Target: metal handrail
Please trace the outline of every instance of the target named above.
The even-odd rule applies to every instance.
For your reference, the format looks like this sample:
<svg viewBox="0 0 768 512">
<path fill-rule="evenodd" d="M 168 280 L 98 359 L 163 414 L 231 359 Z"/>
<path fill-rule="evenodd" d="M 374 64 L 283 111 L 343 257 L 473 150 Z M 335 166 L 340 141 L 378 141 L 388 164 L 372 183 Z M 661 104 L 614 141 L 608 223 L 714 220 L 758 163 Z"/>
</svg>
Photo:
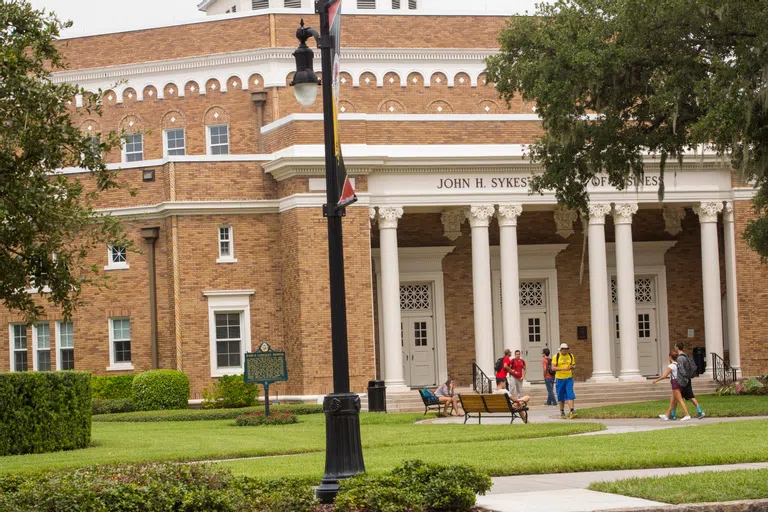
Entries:
<svg viewBox="0 0 768 512">
<path fill-rule="evenodd" d="M 711 353 L 713 365 L 713 379 L 721 386 L 727 386 L 737 380 L 737 375 L 736 370 L 726 363 L 724 359 L 717 354 L 718 353 Z"/>
<path fill-rule="evenodd" d="M 484 373 L 482 369 L 477 366 L 474 362 L 472 365 L 473 385 L 473 389 L 476 393 L 485 394 L 493 392 L 493 381 Z"/>
</svg>

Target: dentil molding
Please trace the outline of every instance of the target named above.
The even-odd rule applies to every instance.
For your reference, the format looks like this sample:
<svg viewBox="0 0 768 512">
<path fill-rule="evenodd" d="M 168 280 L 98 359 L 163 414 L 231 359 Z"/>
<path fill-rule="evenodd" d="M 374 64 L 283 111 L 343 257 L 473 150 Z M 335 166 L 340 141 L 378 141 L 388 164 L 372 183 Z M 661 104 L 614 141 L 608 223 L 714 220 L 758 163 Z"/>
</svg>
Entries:
<svg viewBox="0 0 768 512">
<path fill-rule="evenodd" d="M 614 208 L 613 216 L 615 225 L 626 224 L 631 224 L 633 215 L 638 212 L 638 204 L 634 203 L 615 203 Z"/>
<path fill-rule="evenodd" d="M 500 227 L 517 226 L 517 220 L 523 210 L 522 204 L 506 204 L 504 205 L 499 205 L 498 210 L 498 222 Z"/>
<path fill-rule="evenodd" d="M 695 206 L 694 207 L 694 211 L 699 217 L 700 223 L 716 223 L 718 219 L 718 214 L 722 211 L 724 207 L 722 202 L 702 202 Z"/>
<path fill-rule="evenodd" d="M 602 203 L 593 203 L 588 206 L 589 220 L 589 224 L 594 225 L 600 225 L 605 224 L 605 218 L 611 211 L 611 205 Z"/>
<path fill-rule="evenodd" d="M 490 219 L 495 215 L 495 209 L 493 205 L 476 205 L 470 207 L 467 216 L 471 227 L 488 227 L 490 223 Z"/>
<path fill-rule="evenodd" d="M 378 207 L 378 221 L 380 229 L 397 229 L 398 221 L 403 215 L 404 211 L 402 207 L 395 207 L 390 206 L 386 207 Z"/>
</svg>

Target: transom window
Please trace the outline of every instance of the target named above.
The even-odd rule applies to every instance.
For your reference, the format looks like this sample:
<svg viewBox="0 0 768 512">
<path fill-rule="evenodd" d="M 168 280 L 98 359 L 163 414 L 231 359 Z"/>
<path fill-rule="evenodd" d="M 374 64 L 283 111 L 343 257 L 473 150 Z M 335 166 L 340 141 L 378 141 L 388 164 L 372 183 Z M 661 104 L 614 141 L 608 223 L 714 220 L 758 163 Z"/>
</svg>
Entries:
<svg viewBox="0 0 768 512">
<path fill-rule="evenodd" d="M 215 318 L 216 340 L 216 360 L 218 368 L 241 367 L 241 343 L 242 345 L 241 317 L 240 313 L 216 313 Z"/>
<path fill-rule="evenodd" d="M 414 345 L 417 347 L 426 347 L 428 342 L 427 331 L 427 323 L 423 321 L 419 321 L 413 323 L 414 329 Z"/>
<path fill-rule="evenodd" d="M 20 324 L 13 324 L 11 331 L 13 352 L 12 371 L 28 371 L 27 348 L 27 329 L 26 325 Z"/>
<path fill-rule="evenodd" d="M 426 310 L 431 309 L 431 286 L 428 284 L 408 284 L 400 286 L 400 304 L 401 310 Z"/>
<path fill-rule="evenodd" d="M 36 324 L 35 335 L 35 345 L 36 370 L 41 371 L 51 371 L 50 342 L 50 326 L 46 323 Z"/>
<path fill-rule="evenodd" d="M 130 364 L 132 360 L 131 357 L 131 339 L 130 318 L 113 318 L 111 322 L 112 352 L 112 364 Z"/>
<path fill-rule="evenodd" d="M 654 297 L 653 278 L 649 277 L 645 278 L 635 278 L 635 300 L 636 304 L 651 304 L 655 301 Z M 611 279 L 611 292 L 612 304 L 618 304 L 618 296 L 617 279 Z"/>
<path fill-rule="evenodd" d="M 166 150 L 166 154 L 170 156 L 177 155 L 185 155 L 185 129 L 170 129 L 165 131 Z"/>
<path fill-rule="evenodd" d="M 520 282 L 520 307 L 541 307 L 544 305 L 543 298 L 543 283 L 540 281 L 534 281 L 530 282 Z"/>
<path fill-rule="evenodd" d="M 58 369 L 63 370 L 74 370 L 74 343 L 73 322 L 59 322 L 57 326 L 58 338 L 57 343 L 58 351 Z"/>
<path fill-rule="evenodd" d="M 209 143 L 209 153 L 213 155 L 225 155 L 229 154 L 228 125 L 213 125 L 208 127 Z"/>
<path fill-rule="evenodd" d="M 124 148 L 125 161 L 128 162 L 143 161 L 143 134 L 128 134 L 124 136 L 125 144 Z"/>
</svg>

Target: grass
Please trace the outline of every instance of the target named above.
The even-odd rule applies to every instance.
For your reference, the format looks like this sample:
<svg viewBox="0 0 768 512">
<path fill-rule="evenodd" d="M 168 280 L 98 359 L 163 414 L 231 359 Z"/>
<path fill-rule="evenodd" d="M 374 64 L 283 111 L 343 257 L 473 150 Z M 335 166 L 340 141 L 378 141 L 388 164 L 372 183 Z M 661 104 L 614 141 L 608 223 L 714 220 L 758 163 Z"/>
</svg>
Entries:
<svg viewBox="0 0 768 512">
<path fill-rule="evenodd" d="M 429 444 L 402 444 L 393 438 L 389 445 L 384 444 L 366 449 L 364 455 L 367 472 L 380 473 L 390 469 L 404 460 L 415 458 L 437 463 L 463 463 L 471 465 L 493 476 L 645 468 L 689 466 L 768 461 L 768 444 L 765 440 L 768 419 L 700 425 L 685 428 L 684 434 L 678 429 L 620 434 L 576 437 L 564 439 L 532 439 L 474 440 L 458 439 L 448 431 L 437 433 L 438 439 Z M 324 465 L 324 453 L 308 453 L 281 457 L 219 463 L 237 474 L 254 476 L 297 477 L 317 480 L 322 476 Z M 550 456 L 554 451 L 565 455 L 561 457 Z"/>
<path fill-rule="evenodd" d="M 51 469 L 110 463 L 171 460 L 184 461 L 314 453 L 322 460 L 325 448 L 325 416 L 320 414 L 299 416 L 299 424 L 278 426 L 236 427 L 233 420 L 154 422 L 94 422 L 92 430 L 92 446 L 86 449 L 55 453 L 0 457 L 0 472 L 33 472 Z M 424 418 L 422 414 L 388 414 L 362 413 L 361 420 L 363 445 L 366 451 L 372 453 L 380 449 L 405 450 L 410 453 L 419 452 L 442 451 L 452 444 L 495 443 L 508 440 L 564 435 L 601 430 L 603 425 L 586 423 L 491 425 L 421 425 L 413 422 Z M 276 476 L 266 467 L 261 476 Z M 267 460 L 280 460 L 280 456 Z"/>
<path fill-rule="evenodd" d="M 711 417 L 734 417 L 757 416 L 768 416 L 768 395 L 762 396 L 730 396 L 702 395 L 698 397 L 700 404 L 707 415 Z M 669 404 L 669 400 L 659 400 L 644 402 L 606 406 L 594 408 L 579 409 L 580 418 L 589 419 L 642 418 L 656 418 L 660 414 L 665 413 Z M 689 412 L 693 415 L 697 414 L 695 409 L 689 401 L 688 404 Z M 682 408 L 678 407 L 678 417 L 683 417 Z"/>
<path fill-rule="evenodd" d="M 590 490 L 612 493 L 673 504 L 715 502 L 719 502 L 768 498 L 768 469 L 755 469 L 694 473 L 661 477 L 634 478 L 609 482 L 597 482 L 590 485 Z"/>
<path fill-rule="evenodd" d="M 192 409 L 148 411 L 140 411 L 124 413 L 92 415 L 92 422 L 150 422 L 173 421 L 191 421 L 214 420 L 233 419 L 242 414 L 265 411 L 263 405 L 243 408 L 231 409 Z M 291 412 L 297 415 L 319 414 L 323 412 L 322 405 L 309 405 L 300 404 L 296 405 L 270 405 L 270 413 L 285 412 Z"/>
</svg>

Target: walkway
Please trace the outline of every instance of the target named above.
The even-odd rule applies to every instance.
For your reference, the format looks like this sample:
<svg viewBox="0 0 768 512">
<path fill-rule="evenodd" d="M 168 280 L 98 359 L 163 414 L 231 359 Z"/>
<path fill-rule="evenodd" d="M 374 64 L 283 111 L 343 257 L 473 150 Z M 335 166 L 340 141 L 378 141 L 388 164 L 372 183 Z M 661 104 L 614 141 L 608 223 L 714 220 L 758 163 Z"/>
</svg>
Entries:
<svg viewBox="0 0 768 512">
<path fill-rule="evenodd" d="M 626 510 L 651 506 L 663 506 L 667 504 L 641 499 L 586 490 L 591 483 L 601 481 L 611 481 L 635 477 L 662 476 L 697 472 L 768 468 L 768 463 L 747 463 L 730 465 L 607 471 L 513 476 L 492 478 L 493 486 L 487 496 L 478 496 L 477 506 L 496 512 L 547 512 L 555 510 L 559 512 L 583 512 L 614 509 Z"/>
</svg>

